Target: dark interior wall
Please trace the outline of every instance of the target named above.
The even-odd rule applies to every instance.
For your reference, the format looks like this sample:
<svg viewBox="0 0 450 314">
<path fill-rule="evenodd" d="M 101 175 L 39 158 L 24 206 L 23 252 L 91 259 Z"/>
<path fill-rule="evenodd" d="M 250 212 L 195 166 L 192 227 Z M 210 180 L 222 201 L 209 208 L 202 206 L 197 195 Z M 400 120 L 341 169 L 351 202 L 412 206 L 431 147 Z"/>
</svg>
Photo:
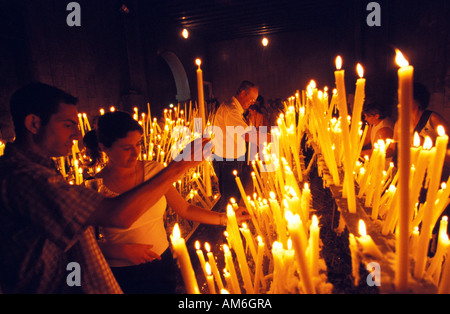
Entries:
<svg viewBox="0 0 450 314">
<path fill-rule="evenodd" d="M 57 86 L 80 98 L 79 111 L 86 112 L 93 114 L 101 106 L 119 105 L 122 93 L 127 90 L 130 84 L 127 73 L 127 52 L 124 43 L 125 33 L 121 15 L 113 1 L 79 1 L 81 8 L 81 27 L 69 27 L 66 22 L 66 17 L 70 12 L 66 10 L 67 2 L 54 0 L 52 1 L 26 1 L 24 8 L 24 20 L 30 45 L 31 67 L 34 79 Z"/>
<path fill-rule="evenodd" d="M 449 4 L 447 0 L 378 0 L 382 10 L 381 27 L 369 27 L 366 22 L 368 1 L 352 0 L 342 1 L 344 9 L 326 26 L 267 36 L 270 42 L 268 47 L 262 47 L 260 38 L 255 37 L 216 42 L 205 42 L 193 32 L 188 40 L 181 39 L 179 27 L 161 19 L 153 9 L 152 1 L 138 0 L 125 1 L 131 10 L 127 15 L 120 11 L 122 0 L 78 0 L 81 7 L 81 27 L 69 27 L 66 23 L 68 0 L 0 0 L 0 137 L 9 139 L 13 136 L 9 122 L 8 105 L 9 99 L 14 90 L 32 80 L 38 80 L 63 88 L 80 98 L 79 110 L 92 116 L 97 114 L 99 108 L 114 105 L 126 111 L 137 105 L 144 111 L 148 101 L 151 105 L 153 114 L 159 114 L 166 105 L 175 100 L 176 92 L 173 74 L 161 55 L 168 51 L 175 54 L 185 69 L 192 99 L 198 99 L 194 59 L 202 57 L 204 80 L 212 83 L 213 93 L 221 101 L 233 95 L 241 80 L 248 79 L 260 85 L 262 94 L 266 99 L 290 97 L 297 90 L 304 89 L 311 79 L 316 80 L 318 87 L 334 87 L 334 61 L 337 55 L 343 56 L 348 92 L 352 94 L 357 77 L 355 68 L 357 61 L 364 65 L 368 92 L 374 91 L 388 106 L 395 107 L 396 83 L 396 67 L 394 63 L 394 47 L 401 49 L 415 68 L 415 77 L 429 88 L 432 94 L 430 107 L 450 121 L 450 69 L 449 56 L 450 40 L 448 33 Z"/>
<path fill-rule="evenodd" d="M 204 43 L 193 34 L 187 41 L 180 36 L 181 29 L 161 19 L 152 8 L 152 1 L 78 0 L 81 8 L 81 27 L 69 27 L 65 21 L 71 11 L 67 11 L 66 6 L 71 1 L 51 0 L 0 0 L 0 38 L 2 42 L 0 52 L 0 138 L 11 140 L 14 136 L 9 115 L 9 100 L 13 92 L 20 87 L 32 81 L 39 81 L 56 86 L 71 93 L 79 98 L 79 111 L 87 113 L 91 118 L 98 114 L 100 108 L 113 107 L 130 112 L 134 106 L 146 111 L 148 102 L 151 106 L 152 114 L 159 115 L 168 104 L 176 101 L 176 91 L 173 74 L 167 63 L 160 55 L 166 51 L 171 51 L 177 56 L 185 68 L 189 81 L 191 97 L 197 98 L 196 71 L 195 58 L 200 57 L 205 62 Z M 119 10 L 124 2 L 130 11 Z"/>
<path fill-rule="evenodd" d="M 334 87 L 334 60 L 337 55 L 343 56 L 346 78 L 347 92 L 353 94 L 357 77 L 355 68 L 358 61 L 364 66 L 367 83 L 367 94 L 372 95 L 396 114 L 397 68 L 394 62 L 395 48 L 399 48 L 415 68 L 415 79 L 425 84 L 431 92 L 430 108 L 440 113 L 450 122 L 450 74 L 449 57 L 450 39 L 448 35 L 449 25 L 449 2 L 444 0 L 423 1 L 419 0 L 380 0 L 381 16 L 381 26 L 368 27 L 366 19 L 369 13 L 366 8 L 369 1 L 343 1 L 348 8 L 336 16 L 334 26 L 268 36 L 270 42 L 268 47 L 262 47 L 260 42 L 262 37 L 239 39 L 208 44 L 209 57 L 211 64 L 206 71 L 212 72 L 214 94 L 221 100 L 233 95 L 240 81 L 246 79 L 253 81 L 261 87 L 260 93 L 267 99 L 279 97 L 284 98 L 291 96 L 297 90 L 304 89 L 310 80 L 314 79 L 319 87 L 327 86 Z"/>
</svg>

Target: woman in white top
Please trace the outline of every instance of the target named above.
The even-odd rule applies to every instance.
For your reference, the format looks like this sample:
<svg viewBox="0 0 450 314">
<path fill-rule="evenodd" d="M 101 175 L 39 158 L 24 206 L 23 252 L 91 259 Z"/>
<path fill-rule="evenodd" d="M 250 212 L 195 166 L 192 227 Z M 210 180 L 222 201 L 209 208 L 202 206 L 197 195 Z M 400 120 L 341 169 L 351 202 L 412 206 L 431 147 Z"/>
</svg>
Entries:
<svg viewBox="0 0 450 314">
<path fill-rule="evenodd" d="M 394 126 L 395 124 L 382 108 L 374 103 L 369 102 L 364 106 L 363 113 L 366 122 L 368 123 L 369 127 L 368 135 L 366 137 L 363 149 L 361 153 L 361 157 L 366 155 L 371 156 L 375 143 L 379 140 L 383 140 L 385 142 L 389 139 L 393 140 L 394 130 Z M 389 165 L 390 160 L 386 160 L 386 164 Z"/>
<path fill-rule="evenodd" d="M 176 283 L 175 276 L 177 271 L 171 255 L 163 218 L 167 205 L 183 218 L 213 225 L 226 225 L 227 218 L 225 213 L 214 212 L 190 204 L 172 187 L 155 205 L 150 208 L 128 229 L 110 228 L 104 228 L 103 233 L 105 240 L 100 247 L 124 293 L 175 293 Z M 86 145 L 94 162 L 100 155 L 100 150 L 107 154 L 107 164 L 95 177 L 101 180 L 100 191 L 111 197 L 118 195 L 133 188 L 157 174 L 164 166 L 156 162 L 137 160 L 141 147 L 142 127 L 127 113 L 115 111 L 104 115 L 98 119 L 96 134 L 97 142 Z M 246 220 L 248 216 L 241 209 L 237 214 L 239 221 Z"/>
</svg>

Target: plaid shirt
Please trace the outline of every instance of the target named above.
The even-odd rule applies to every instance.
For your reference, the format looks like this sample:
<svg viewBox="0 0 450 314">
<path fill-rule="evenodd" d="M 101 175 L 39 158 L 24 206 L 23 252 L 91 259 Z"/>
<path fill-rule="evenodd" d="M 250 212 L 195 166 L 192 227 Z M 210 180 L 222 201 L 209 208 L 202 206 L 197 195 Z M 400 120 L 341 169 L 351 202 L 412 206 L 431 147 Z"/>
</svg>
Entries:
<svg viewBox="0 0 450 314">
<path fill-rule="evenodd" d="M 86 225 L 87 220 L 102 200 L 103 196 L 87 188 L 68 184 L 56 169 L 52 160 L 30 151 L 23 151 L 15 144 L 8 143 L 5 149 L 5 154 L 0 159 L 0 286 L 3 293 L 122 293 L 96 242 L 92 228 Z M 66 269 L 71 262 L 76 262 L 80 265 L 81 275 L 81 286 L 69 287 L 68 283 L 72 268 Z"/>
</svg>

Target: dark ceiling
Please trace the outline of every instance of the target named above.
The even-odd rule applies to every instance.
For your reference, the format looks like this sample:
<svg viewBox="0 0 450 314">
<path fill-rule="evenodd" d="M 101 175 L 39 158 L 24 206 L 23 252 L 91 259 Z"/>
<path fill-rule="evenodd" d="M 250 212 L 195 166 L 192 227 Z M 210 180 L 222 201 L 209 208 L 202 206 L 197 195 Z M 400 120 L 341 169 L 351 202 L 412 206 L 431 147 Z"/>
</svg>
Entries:
<svg viewBox="0 0 450 314">
<path fill-rule="evenodd" d="M 158 10 L 161 18 L 172 20 L 179 25 L 188 29 L 191 33 L 195 33 L 208 40 L 222 40 L 254 36 L 266 35 L 275 33 L 296 31 L 325 26 L 335 25 L 340 20 L 345 19 L 350 6 L 355 1 L 341 0 L 158 0 L 151 5 Z"/>
</svg>

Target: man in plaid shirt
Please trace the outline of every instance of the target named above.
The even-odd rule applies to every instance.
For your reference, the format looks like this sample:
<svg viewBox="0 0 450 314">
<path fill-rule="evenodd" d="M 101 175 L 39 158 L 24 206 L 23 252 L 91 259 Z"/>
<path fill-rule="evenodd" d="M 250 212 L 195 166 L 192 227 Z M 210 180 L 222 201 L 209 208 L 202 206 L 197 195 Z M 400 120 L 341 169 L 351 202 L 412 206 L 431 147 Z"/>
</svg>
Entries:
<svg viewBox="0 0 450 314">
<path fill-rule="evenodd" d="M 16 138 L 14 143 L 8 143 L 0 160 L 0 285 L 2 293 L 122 293 L 96 242 L 91 226 L 97 225 L 110 227 L 127 228 L 166 192 L 173 182 L 188 169 L 199 164 L 201 152 L 190 151 L 191 161 L 173 162 L 152 179 L 115 198 L 107 198 L 85 187 L 68 184 L 56 169 L 52 157 L 64 156 L 71 152 L 73 141 L 79 138 L 77 104 L 77 99 L 61 90 L 43 83 L 34 83 L 17 91 L 11 98 L 11 113 L 15 128 Z M 72 270 L 68 265 L 74 262 L 79 263 L 81 272 L 81 281 L 79 285 L 69 284 L 69 275 Z M 206 140 L 201 140 L 204 146 Z"/>
</svg>

